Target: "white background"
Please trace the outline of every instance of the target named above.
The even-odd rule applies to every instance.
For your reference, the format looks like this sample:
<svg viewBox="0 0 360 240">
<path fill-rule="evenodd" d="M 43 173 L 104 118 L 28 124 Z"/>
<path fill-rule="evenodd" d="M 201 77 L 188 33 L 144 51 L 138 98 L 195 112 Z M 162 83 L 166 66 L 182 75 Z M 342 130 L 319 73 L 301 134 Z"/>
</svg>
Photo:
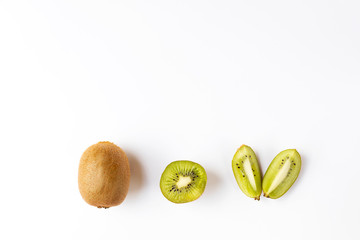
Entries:
<svg viewBox="0 0 360 240">
<path fill-rule="evenodd" d="M 152 1 L 5 1 L 0 2 L 0 131 L 1 239 L 317 239 L 359 239 L 360 211 L 359 197 L 360 147 L 360 3 L 356 1 L 183 1 L 176 0 Z M 124 149 L 130 160 L 132 174 L 129 194 L 120 206 L 104 210 L 87 205 L 78 193 L 77 174 L 80 156 L 88 146 L 103 140 L 113 141 Z M 289 148 L 296 148 L 302 156 L 303 166 L 297 181 L 282 198 L 275 200 L 262 198 L 259 202 L 246 197 L 237 185 L 230 166 L 233 155 L 240 144 L 247 144 L 256 151 L 263 173 L 277 152 Z M 159 190 L 159 177 L 168 163 L 180 159 L 189 159 L 202 165 L 207 170 L 208 184 L 202 197 L 191 203 L 176 205 L 166 200 Z"/>
</svg>

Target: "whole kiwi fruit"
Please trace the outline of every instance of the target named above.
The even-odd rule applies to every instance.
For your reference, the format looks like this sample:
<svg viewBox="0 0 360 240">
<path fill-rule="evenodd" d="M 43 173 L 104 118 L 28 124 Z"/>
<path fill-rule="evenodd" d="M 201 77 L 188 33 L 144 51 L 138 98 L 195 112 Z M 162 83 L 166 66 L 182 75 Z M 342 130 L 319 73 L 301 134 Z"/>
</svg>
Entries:
<svg viewBox="0 0 360 240">
<path fill-rule="evenodd" d="M 121 148 L 114 144 L 106 141 L 107 142 L 100 142 L 91 146 L 85 150 L 81 157 L 78 172 L 78 185 L 81 196 L 88 204 L 101 208 L 107 208 L 119 205 L 123 202 L 128 192 L 130 180 L 130 169 L 128 159 L 125 153 Z"/>
</svg>

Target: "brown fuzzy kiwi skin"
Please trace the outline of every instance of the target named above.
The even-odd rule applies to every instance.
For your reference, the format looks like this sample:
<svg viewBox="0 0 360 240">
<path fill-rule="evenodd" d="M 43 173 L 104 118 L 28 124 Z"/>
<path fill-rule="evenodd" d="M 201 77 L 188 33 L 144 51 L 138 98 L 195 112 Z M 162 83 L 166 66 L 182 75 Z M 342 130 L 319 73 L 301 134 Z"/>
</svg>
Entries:
<svg viewBox="0 0 360 240">
<path fill-rule="evenodd" d="M 130 169 L 128 159 L 124 151 L 116 145 L 110 142 L 100 142 L 87 148 L 81 156 L 78 173 L 78 185 L 81 196 L 88 204 L 101 208 L 107 208 L 119 205 L 123 202 L 128 192 L 130 181 Z"/>
</svg>

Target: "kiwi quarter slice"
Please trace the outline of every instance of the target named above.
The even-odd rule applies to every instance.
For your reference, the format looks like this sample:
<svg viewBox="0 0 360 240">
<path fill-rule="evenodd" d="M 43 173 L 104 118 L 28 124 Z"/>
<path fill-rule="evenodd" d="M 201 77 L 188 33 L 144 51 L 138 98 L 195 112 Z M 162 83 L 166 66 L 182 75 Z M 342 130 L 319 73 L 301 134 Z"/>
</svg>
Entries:
<svg viewBox="0 0 360 240">
<path fill-rule="evenodd" d="M 301 167 L 301 157 L 297 150 L 293 149 L 289 149 L 281 152 L 273 159 L 266 172 L 264 176 L 262 187 L 263 185 L 264 196 L 270 198 L 275 199 L 280 197 L 286 193 L 290 188 L 298 177 Z"/>
<path fill-rule="evenodd" d="M 262 191 L 261 186 L 261 174 L 259 165 L 255 154 L 251 147 L 244 145 L 242 145 L 236 152 L 233 158 L 232 163 L 232 167 L 235 178 L 240 188 L 246 196 L 256 199 L 254 200 L 259 200 Z"/>
<path fill-rule="evenodd" d="M 204 191 L 206 184 L 207 180 L 207 176 L 204 168 L 200 165 L 194 162 L 186 160 L 181 160 L 179 161 L 175 161 L 171 163 L 167 166 L 162 174 L 160 181 L 160 188 L 164 196 L 170 201 L 174 203 L 184 203 L 193 201 L 200 197 Z"/>
</svg>

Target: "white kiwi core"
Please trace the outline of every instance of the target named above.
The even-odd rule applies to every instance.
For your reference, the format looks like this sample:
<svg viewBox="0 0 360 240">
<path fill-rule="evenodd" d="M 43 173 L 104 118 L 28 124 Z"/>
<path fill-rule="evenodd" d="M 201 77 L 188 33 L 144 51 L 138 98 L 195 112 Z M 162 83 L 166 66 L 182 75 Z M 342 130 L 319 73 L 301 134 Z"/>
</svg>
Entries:
<svg viewBox="0 0 360 240">
<path fill-rule="evenodd" d="M 180 190 L 180 188 L 185 187 L 192 181 L 190 176 L 179 176 L 179 180 L 177 181 L 176 185 Z"/>
<path fill-rule="evenodd" d="M 268 193 L 268 194 L 272 192 L 286 177 L 289 170 L 290 168 L 291 162 L 288 158 L 288 160 L 286 160 L 284 164 L 277 174 L 272 182 L 272 183 L 269 188 Z"/>
<path fill-rule="evenodd" d="M 255 184 L 255 179 L 252 169 L 251 164 L 249 159 L 246 159 L 243 164 L 244 169 L 245 173 L 246 174 L 248 179 L 249 179 L 250 184 L 254 190 L 257 190 L 256 183 Z"/>
</svg>

